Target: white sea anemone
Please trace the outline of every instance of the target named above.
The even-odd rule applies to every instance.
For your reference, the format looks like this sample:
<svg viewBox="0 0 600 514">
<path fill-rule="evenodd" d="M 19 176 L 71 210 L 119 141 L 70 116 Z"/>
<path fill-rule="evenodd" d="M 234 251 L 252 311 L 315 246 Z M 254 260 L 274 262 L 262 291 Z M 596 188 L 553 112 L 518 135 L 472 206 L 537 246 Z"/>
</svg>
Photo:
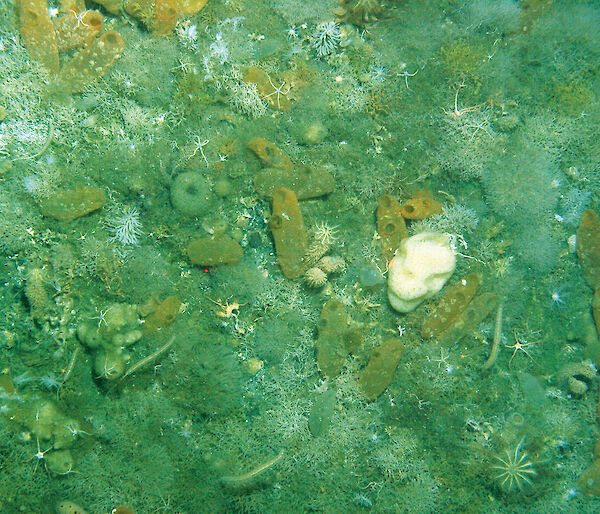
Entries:
<svg viewBox="0 0 600 514">
<path fill-rule="evenodd" d="M 318 56 L 328 55 L 334 52 L 338 46 L 342 38 L 339 24 L 335 22 L 331 21 L 325 23 L 321 23 L 317 25 L 311 37 L 312 46 L 316 51 Z"/>
<path fill-rule="evenodd" d="M 139 238 L 143 233 L 141 229 L 142 226 L 139 220 L 139 213 L 136 208 L 124 207 L 115 217 L 111 218 L 108 222 L 109 227 L 113 233 L 111 240 L 125 246 L 135 246 L 139 245 Z"/>
</svg>

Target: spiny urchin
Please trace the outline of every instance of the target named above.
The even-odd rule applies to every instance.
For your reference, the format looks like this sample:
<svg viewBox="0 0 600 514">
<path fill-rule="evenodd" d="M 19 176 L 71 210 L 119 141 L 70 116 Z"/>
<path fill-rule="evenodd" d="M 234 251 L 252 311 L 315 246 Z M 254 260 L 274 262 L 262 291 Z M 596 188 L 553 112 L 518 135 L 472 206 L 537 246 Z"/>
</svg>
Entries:
<svg viewBox="0 0 600 514">
<path fill-rule="evenodd" d="M 344 270 L 346 264 L 344 258 L 337 256 L 323 256 L 317 265 L 322 271 L 328 275 L 332 273 L 337 273 Z"/>
<path fill-rule="evenodd" d="M 318 289 L 324 286 L 327 282 L 327 275 L 324 271 L 317 267 L 310 267 L 305 273 L 304 277 L 307 284 L 310 288 Z"/>
</svg>

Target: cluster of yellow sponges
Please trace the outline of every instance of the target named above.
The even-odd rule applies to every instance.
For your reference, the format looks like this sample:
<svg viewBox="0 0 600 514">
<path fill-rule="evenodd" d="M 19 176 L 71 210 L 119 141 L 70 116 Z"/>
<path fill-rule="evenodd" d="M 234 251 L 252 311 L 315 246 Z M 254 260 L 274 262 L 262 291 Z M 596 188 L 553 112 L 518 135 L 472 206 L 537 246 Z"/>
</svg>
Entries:
<svg viewBox="0 0 600 514">
<path fill-rule="evenodd" d="M 20 26 L 20 33 L 24 44 L 32 58 L 46 67 L 51 74 L 55 75 L 61 88 L 71 93 L 80 91 L 87 85 L 105 73 L 121 55 L 124 47 L 124 41 L 116 31 L 107 31 L 99 36 L 103 23 L 103 16 L 99 11 L 86 10 L 84 5 L 76 0 L 65 1 L 61 4 L 60 15 L 55 20 L 51 19 L 46 0 L 18 0 L 17 4 Z M 68 63 L 61 67 L 60 53 L 79 48 Z"/>
<path fill-rule="evenodd" d="M 83 0 L 62 0 L 60 4 L 59 16 L 52 20 L 48 7 L 47 0 L 17 0 L 21 36 L 30 56 L 43 65 L 51 74 L 56 76 L 59 89 L 72 93 L 80 92 L 84 87 L 106 73 L 111 66 L 120 58 L 125 45 L 124 40 L 118 32 L 111 30 L 101 33 L 103 22 L 103 15 L 98 11 L 86 9 Z M 196 14 L 205 6 L 208 0 L 98 0 L 99 4 L 112 14 L 127 13 L 145 23 L 153 34 L 160 35 L 171 33 L 180 18 Z M 66 64 L 61 66 L 61 53 L 79 49 Z"/>
<path fill-rule="evenodd" d="M 125 12 L 146 24 L 153 34 L 164 35 L 170 33 L 181 18 L 189 17 L 197 13 L 206 5 L 208 0 L 99 0 L 98 3 L 104 7 L 112 14 L 118 14 Z"/>
</svg>

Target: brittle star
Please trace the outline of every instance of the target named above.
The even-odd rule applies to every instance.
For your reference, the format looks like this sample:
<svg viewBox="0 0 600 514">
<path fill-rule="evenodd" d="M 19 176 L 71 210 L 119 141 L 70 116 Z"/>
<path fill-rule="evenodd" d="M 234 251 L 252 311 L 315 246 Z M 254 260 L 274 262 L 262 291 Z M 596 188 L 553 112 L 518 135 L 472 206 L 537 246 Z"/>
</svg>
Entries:
<svg viewBox="0 0 600 514">
<path fill-rule="evenodd" d="M 99 315 L 92 319 L 98 319 L 98 329 L 103 322 L 108 328 L 108 324 L 106 321 L 105 317 L 108 312 L 111 308 L 112 307 L 108 307 L 107 309 L 103 311 L 101 310 L 99 311 Z"/>
<path fill-rule="evenodd" d="M 491 133 L 486 129 L 489 127 L 489 123 L 486 119 L 482 122 L 473 121 L 466 124 L 465 123 L 465 127 L 475 129 L 475 130 L 469 139 L 469 142 L 473 140 L 479 131 L 483 131 L 493 140 L 494 138 Z"/>
<path fill-rule="evenodd" d="M 98 379 L 110 379 L 116 374 L 120 372 L 117 370 L 115 365 L 108 367 L 108 357 L 105 357 L 104 369 L 102 370 L 101 374 L 96 377 Z"/>
<path fill-rule="evenodd" d="M 171 69 L 174 71 L 181 69 L 184 74 L 187 74 L 194 66 L 194 64 L 188 61 L 183 58 L 179 58 L 177 59 L 178 65 Z"/>
<path fill-rule="evenodd" d="M 208 138 L 203 141 L 202 142 L 200 136 L 195 136 L 194 142 L 195 144 L 195 148 L 193 152 L 190 156 L 189 158 L 190 158 L 194 157 L 197 153 L 199 150 L 205 162 L 207 167 L 209 167 L 209 163 L 204 153 L 203 148 L 206 145 L 210 142 Z"/>
<path fill-rule="evenodd" d="M 73 421 L 71 421 L 63 426 L 72 434 L 73 438 L 75 438 L 81 434 L 90 435 L 90 434 L 78 428 L 78 424 Z"/>
<path fill-rule="evenodd" d="M 401 73 L 397 73 L 397 76 L 403 76 L 405 79 L 405 81 L 407 89 L 411 90 L 411 89 L 408 84 L 408 79 L 409 77 L 413 77 L 420 71 L 419 69 L 412 74 L 408 73 L 406 70 Z"/>
<path fill-rule="evenodd" d="M 438 368 L 442 368 L 441 367 L 443 363 L 446 368 L 450 365 L 447 363 L 447 359 L 448 359 L 450 355 L 446 355 L 444 354 L 444 350 L 442 347 L 440 350 L 440 359 L 430 359 L 434 362 L 438 362 Z"/>
<path fill-rule="evenodd" d="M 442 107 L 442 109 L 446 115 L 450 115 L 454 117 L 458 117 L 468 112 L 476 110 L 480 106 L 478 105 L 469 107 L 465 107 L 459 110 L 457 106 L 458 99 L 458 95 L 461 88 L 466 87 L 466 83 L 460 83 L 456 91 L 454 104 L 454 108 L 451 112 Z"/>
<path fill-rule="evenodd" d="M 82 25 L 86 27 L 89 27 L 89 25 L 85 23 L 83 19 L 90 10 L 87 10 L 83 12 L 79 12 L 79 14 L 76 9 L 71 9 L 71 10 L 75 17 L 77 22 L 77 24 L 75 28 L 79 28 L 81 24 Z"/>
<path fill-rule="evenodd" d="M 277 103 L 278 109 L 281 109 L 280 102 L 280 95 L 286 95 L 290 92 L 291 88 L 289 85 L 287 91 L 283 92 L 283 88 L 286 83 L 284 80 L 281 85 L 278 87 L 274 85 L 270 77 L 268 77 L 268 79 L 271 85 L 274 89 L 270 94 L 266 95 L 265 94 L 265 98 L 268 98 L 275 94 L 277 94 Z"/>
<path fill-rule="evenodd" d="M 514 330 L 515 344 L 511 346 L 505 345 L 508 348 L 514 349 L 513 353 L 509 361 L 509 368 L 514 357 L 519 350 L 521 351 L 535 362 L 535 361 L 525 348 L 529 346 L 535 345 L 537 343 L 521 343 L 518 339 L 516 334 L 516 330 Z"/>
<path fill-rule="evenodd" d="M 34 470 L 34 474 L 36 471 L 40 460 L 41 460 L 45 458 L 45 454 L 51 450 L 52 446 L 46 450 L 45 451 L 41 451 L 39 441 L 39 437 L 36 437 L 37 447 L 37 452 L 33 455 L 32 459 L 38 459 L 35 466 Z"/>
<path fill-rule="evenodd" d="M 225 305 L 222 305 L 221 303 L 214 300 L 207 296 L 209 300 L 223 309 L 215 313 L 220 317 L 230 318 L 231 317 L 237 318 L 238 313 L 241 306 L 246 305 L 235 302 L 231 304 L 227 301 Z"/>
</svg>

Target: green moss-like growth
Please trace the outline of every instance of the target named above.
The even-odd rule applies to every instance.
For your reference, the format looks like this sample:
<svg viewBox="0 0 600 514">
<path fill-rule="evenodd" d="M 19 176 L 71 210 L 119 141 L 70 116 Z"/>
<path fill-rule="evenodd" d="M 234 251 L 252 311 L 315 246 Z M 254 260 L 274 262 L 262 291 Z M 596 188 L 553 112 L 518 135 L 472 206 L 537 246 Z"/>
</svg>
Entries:
<svg viewBox="0 0 600 514">
<path fill-rule="evenodd" d="M 187 112 L 195 114 L 202 114 L 207 105 L 214 103 L 206 83 L 198 73 L 193 73 L 186 68 L 192 64 L 183 63 L 181 73 L 176 83 L 175 100 L 183 105 Z"/>
<path fill-rule="evenodd" d="M 483 61 L 486 52 L 484 46 L 480 43 L 476 41 L 465 39 L 457 39 L 451 41 L 443 46 L 440 51 L 444 65 L 451 74 L 461 76 L 468 75 L 472 75 L 476 76 L 480 65 Z"/>
<path fill-rule="evenodd" d="M 551 98 L 556 103 L 556 107 L 561 111 L 570 115 L 577 115 L 586 110 L 595 100 L 595 94 L 589 83 L 579 78 L 566 79 L 553 78 L 551 88 Z"/>
<path fill-rule="evenodd" d="M 225 345 L 215 344 L 214 340 L 208 343 L 214 335 L 207 337 L 192 336 L 193 344 L 181 350 L 182 359 L 178 369 L 178 376 L 182 387 L 176 392 L 175 401 L 186 409 L 190 413 L 196 413 L 201 416 L 208 417 L 230 415 L 241 406 L 242 394 L 242 370 L 236 361 L 233 353 Z"/>
</svg>

